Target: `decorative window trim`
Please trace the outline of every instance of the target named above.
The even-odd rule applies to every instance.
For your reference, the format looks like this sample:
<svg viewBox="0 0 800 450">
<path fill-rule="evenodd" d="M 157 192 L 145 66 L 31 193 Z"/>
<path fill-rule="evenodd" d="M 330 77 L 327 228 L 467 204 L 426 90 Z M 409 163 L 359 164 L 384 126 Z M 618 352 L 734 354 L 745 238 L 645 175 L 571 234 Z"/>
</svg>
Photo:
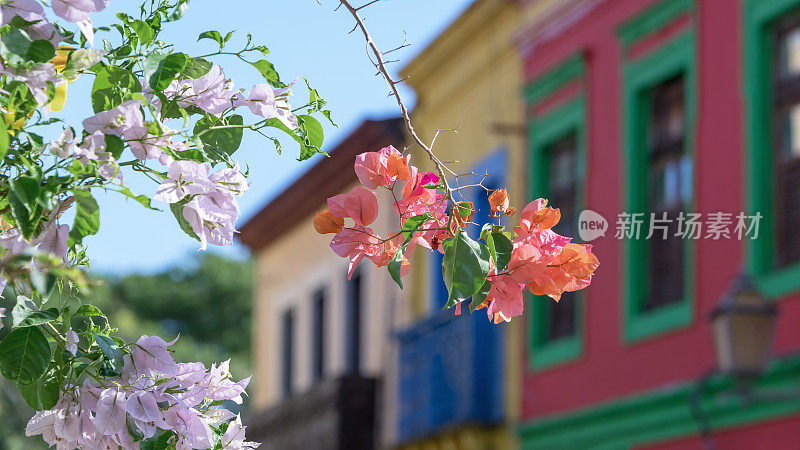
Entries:
<svg viewBox="0 0 800 450">
<path fill-rule="evenodd" d="M 640 149 L 647 118 L 647 111 L 643 107 L 643 94 L 658 84 L 676 75 L 683 74 L 685 78 L 686 127 L 687 131 L 686 150 L 696 161 L 695 134 L 697 101 L 695 51 L 695 32 L 689 27 L 640 58 L 625 61 L 623 69 L 623 105 L 624 157 L 626 165 L 625 211 L 630 212 L 644 212 L 647 206 L 646 189 L 641 188 L 647 184 L 646 159 Z M 646 288 L 646 270 L 640 262 L 646 257 L 647 245 L 644 239 L 632 239 L 625 242 L 623 281 L 625 289 L 623 313 L 624 324 L 623 341 L 629 344 L 668 333 L 690 325 L 694 319 L 695 263 L 695 247 L 691 241 L 686 240 L 685 263 L 685 297 L 678 302 L 648 311 L 640 310 Z M 659 10 L 658 19 L 634 19 L 635 23 L 657 24 L 666 26 L 681 15 L 688 13 L 686 9 L 669 8 L 666 4 L 671 2 L 666 1 L 643 13 L 649 16 Z M 641 38 L 647 36 L 643 28 L 636 28 L 637 32 L 631 34 Z M 620 30 L 621 37 L 630 28 L 625 24 Z M 691 6 L 692 2 L 682 1 L 675 4 Z M 635 45 L 633 41 L 623 41 L 623 45 Z M 694 198 L 689 203 L 690 210 L 694 203 Z M 662 13 L 666 8 L 671 14 Z"/>
<path fill-rule="evenodd" d="M 580 88 L 575 95 L 540 116 L 533 116 L 529 121 L 530 169 L 529 187 L 531 198 L 546 196 L 546 158 L 544 154 L 548 146 L 571 133 L 576 133 L 576 211 L 580 211 L 585 205 L 585 174 L 587 141 L 586 136 L 586 105 L 584 91 Z M 528 349 L 528 369 L 535 371 L 541 371 L 579 359 L 583 354 L 583 344 L 585 333 L 584 295 L 578 294 L 575 298 L 575 335 L 551 341 L 545 341 L 542 330 L 549 326 L 547 322 L 546 305 L 550 298 L 530 295 L 531 312 L 529 314 L 527 335 Z M 582 53 L 577 53 L 558 66 L 543 75 L 526 89 L 526 97 L 530 106 L 546 102 L 547 98 L 556 95 L 564 87 L 582 80 L 585 72 L 584 59 Z"/>
<path fill-rule="evenodd" d="M 763 216 L 759 229 L 759 238 L 747 242 L 747 269 L 751 273 L 762 293 L 769 298 L 777 299 L 800 290 L 800 262 L 775 270 L 772 263 L 775 243 L 773 226 L 774 218 L 773 195 L 770 178 L 763 175 L 772 171 L 772 152 L 763 149 L 772 149 L 771 123 L 772 113 L 770 98 L 772 90 L 771 79 L 773 51 L 772 53 L 771 25 L 778 19 L 800 8 L 800 0 L 773 0 L 766 2 L 755 0 L 745 0 L 744 37 L 745 54 L 744 63 L 746 100 L 748 105 L 746 113 L 747 127 L 746 155 L 747 179 L 747 205 L 748 215 L 760 212 Z"/>
<path fill-rule="evenodd" d="M 624 51 L 628 51 L 635 45 L 647 37 L 655 34 L 677 19 L 681 16 L 691 13 L 694 5 L 694 0 L 663 0 L 647 9 L 638 15 L 622 24 L 617 29 L 617 35 Z"/>
</svg>

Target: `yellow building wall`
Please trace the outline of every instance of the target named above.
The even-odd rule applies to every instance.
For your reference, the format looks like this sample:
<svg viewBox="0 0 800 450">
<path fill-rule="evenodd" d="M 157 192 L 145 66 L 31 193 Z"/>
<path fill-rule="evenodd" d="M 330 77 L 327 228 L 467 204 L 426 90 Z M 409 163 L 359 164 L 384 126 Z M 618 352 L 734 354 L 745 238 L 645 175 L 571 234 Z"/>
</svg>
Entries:
<svg viewBox="0 0 800 450">
<path fill-rule="evenodd" d="M 402 72 L 417 95 L 417 103 L 413 112 L 414 127 L 426 142 L 430 142 L 438 130 L 453 129 L 457 131 L 442 131 L 436 140 L 434 151 L 441 161 L 457 161 L 447 165 L 457 173 L 468 173 L 473 166 L 499 149 L 507 151 L 507 186 L 513 205 L 521 209 L 527 200 L 527 179 L 528 173 L 525 126 L 525 108 L 522 94 L 523 68 L 514 37 L 523 25 L 529 26 L 558 4 L 558 0 L 519 2 L 499 0 L 478 0 L 413 61 Z M 404 448 L 424 450 L 431 449 L 512 448 L 514 440 L 510 429 L 474 435 L 474 430 L 430 439 Z M 518 416 L 520 384 L 520 354 L 524 316 L 513 320 L 508 330 L 506 352 L 506 404 L 509 423 L 514 423 Z M 434 271 L 426 267 L 430 258 L 414 255 L 410 304 L 412 317 L 420 317 L 427 314 Z M 415 162 L 431 171 L 432 166 L 422 149 L 412 147 Z M 481 445 L 473 445 L 464 436 L 476 438 Z"/>
<path fill-rule="evenodd" d="M 345 300 L 347 280 L 347 260 L 336 255 L 329 246 L 333 234 L 319 235 L 313 228 L 313 213 L 294 229 L 255 254 L 256 274 L 253 332 L 253 362 L 254 370 L 252 398 L 254 410 L 258 410 L 275 405 L 282 400 L 281 385 L 281 322 L 283 312 L 290 308 L 295 309 L 295 341 L 293 393 L 302 393 L 312 387 L 312 309 L 313 295 L 321 286 L 327 289 L 325 335 L 325 377 L 335 377 L 345 371 Z M 361 374 L 365 376 L 383 377 L 381 397 L 391 402 L 392 392 L 386 392 L 393 383 L 397 356 L 391 333 L 395 323 L 404 322 L 405 312 L 409 310 L 402 291 L 394 284 L 385 268 L 377 268 L 372 262 L 364 260 L 360 265 L 365 282 L 362 301 Z M 379 195 L 380 211 L 377 221 L 371 227 L 378 233 L 385 235 L 400 228 L 390 211 L 390 195 Z M 382 434 L 393 433 L 394 409 L 387 406 L 382 417 Z"/>
</svg>

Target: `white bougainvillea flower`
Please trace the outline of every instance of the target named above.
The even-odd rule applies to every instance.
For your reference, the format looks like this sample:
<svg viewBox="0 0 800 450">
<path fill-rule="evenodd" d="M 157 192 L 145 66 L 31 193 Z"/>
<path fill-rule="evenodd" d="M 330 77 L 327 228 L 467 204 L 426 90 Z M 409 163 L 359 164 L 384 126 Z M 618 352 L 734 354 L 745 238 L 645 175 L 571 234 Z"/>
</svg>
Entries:
<svg viewBox="0 0 800 450">
<path fill-rule="evenodd" d="M 63 36 L 59 33 L 53 24 L 46 19 L 44 10 L 41 3 L 35 0 L 8 0 L 0 2 L 0 26 L 9 24 L 14 17 L 17 16 L 28 22 L 32 23 L 23 30 L 28 34 L 32 40 L 46 40 L 50 42 L 55 46 L 63 40 Z"/>
<path fill-rule="evenodd" d="M 206 250 L 208 242 L 214 245 L 232 245 L 235 232 L 235 224 L 238 214 L 238 206 L 230 196 L 210 195 L 197 195 L 183 207 L 183 216 L 189 223 L 200 240 L 200 250 Z"/>
<path fill-rule="evenodd" d="M 132 131 L 138 131 L 145 127 L 144 120 L 141 110 L 142 105 L 141 101 L 135 100 L 131 100 L 121 104 L 113 109 L 101 112 L 84 120 L 83 125 L 86 132 L 91 134 L 99 131 L 106 134 L 110 134 L 121 137 Z"/>
<path fill-rule="evenodd" d="M 6 317 L 5 314 L 5 308 L 0 307 L 0 330 L 1 328 L 2 330 L 3 326 L 2 318 Z M 1 293 L 2 295 L 2 289 L 4 289 L 6 282 L 5 277 L 4 279 L 1 275 L 0 278 L 0 298 L 2 298 Z"/>
<path fill-rule="evenodd" d="M 68 225 L 62 224 L 57 224 L 53 221 L 38 238 L 39 245 L 38 249 L 43 252 L 49 253 L 60 258 L 65 261 L 67 260 L 67 253 L 68 247 L 67 242 L 70 229 Z"/>
<path fill-rule="evenodd" d="M 267 119 L 276 118 L 289 128 L 293 130 L 298 128 L 297 118 L 292 112 L 291 106 L 289 105 L 288 100 L 292 93 L 290 87 L 274 90 L 269 84 L 255 84 L 251 89 L 247 104 L 253 113 Z"/>
<path fill-rule="evenodd" d="M 90 14 L 104 10 L 108 7 L 110 0 L 52 0 L 52 7 L 56 15 L 70 22 L 77 23 L 79 28 L 89 42 L 93 45 L 94 31 L 92 23 L 90 18 Z"/>
<path fill-rule="evenodd" d="M 66 342 L 65 349 L 69 352 L 76 357 L 78 349 L 77 345 L 78 341 L 78 335 L 72 330 L 66 331 Z"/>
<path fill-rule="evenodd" d="M 93 420 L 94 425 L 98 433 L 102 435 L 111 436 L 115 435 L 125 429 L 126 411 L 126 397 L 124 392 L 121 392 L 117 387 L 104 389 L 101 393 L 95 410 L 96 414 Z"/>
<path fill-rule="evenodd" d="M 188 195 L 196 195 L 211 192 L 214 188 L 209 178 L 209 168 L 208 164 L 203 164 L 192 161 L 175 161 L 170 166 L 168 170 L 167 177 L 158 188 L 154 199 L 160 201 L 167 203 L 175 203 L 181 200 Z"/>
<path fill-rule="evenodd" d="M 52 0 L 52 8 L 56 15 L 70 22 L 77 23 L 89 18 L 90 14 L 104 10 L 108 7 L 110 0 Z"/>
<path fill-rule="evenodd" d="M 66 158 L 72 155 L 72 150 L 75 145 L 75 137 L 72 128 L 68 127 L 63 130 L 63 131 L 59 138 L 55 141 L 50 141 L 50 151 L 52 154 L 61 158 Z"/>
</svg>

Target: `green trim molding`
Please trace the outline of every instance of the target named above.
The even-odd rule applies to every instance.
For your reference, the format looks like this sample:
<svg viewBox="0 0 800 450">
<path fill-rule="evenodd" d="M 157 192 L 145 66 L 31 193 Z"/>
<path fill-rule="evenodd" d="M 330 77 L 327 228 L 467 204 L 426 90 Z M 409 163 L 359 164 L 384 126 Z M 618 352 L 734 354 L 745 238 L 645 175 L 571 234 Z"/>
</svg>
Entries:
<svg viewBox="0 0 800 450">
<path fill-rule="evenodd" d="M 644 11 L 630 20 L 625 22 L 617 28 L 617 36 L 622 45 L 624 50 L 627 50 L 641 40 L 653 34 L 683 15 L 691 13 L 694 7 L 694 0 L 664 0 L 648 8 Z"/>
<path fill-rule="evenodd" d="M 686 240 L 685 263 L 685 296 L 681 301 L 645 312 L 642 307 L 647 296 L 647 243 L 645 239 L 649 217 L 647 202 L 647 161 L 645 147 L 649 110 L 645 107 L 651 88 L 675 75 L 684 74 L 685 80 L 687 139 L 687 152 L 694 157 L 696 113 L 695 33 L 690 28 L 666 42 L 659 48 L 639 59 L 624 62 L 623 100 L 624 112 L 624 158 L 627 170 L 626 185 L 626 213 L 644 213 L 641 237 L 625 241 L 625 269 L 623 273 L 625 290 L 624 303 L 624 341 L 630 344 L 690 325 L 694 315 L 694 281 L 695 261 L 694 246 L 691 240 Z"/>
<path fill-rule="evenodd" d="M 747 209 L 749 214 L 762 213 L 758 239 L 749 240 L 747 247 L 747 266 L 763 294 L 770 298 L 776 299 L 800 290 L 800 263 L 779 269 L 775 269 L 773 256 L 775 247 L 774 226 L 775 221 L 774 212 L 773 171 L 772 112 L 770 101 L 772 97 L 771 75 L 773 64 L 773 47 L 771 28 L 775 21 L 790 13 L 796 13 L 800 7 L 800 0 L 745 0 L 744 25 L 744 46 L 745 98 L 749 102 L 746 114 L 748 131 L 746 145 Z"/>
<path fill-rule="evenodd" d="M 532 118 L 529 124 L 530 142 L 530 172 L 529 186 L 531 198 L 546 197 L 548 181 L 546 149 L 554 142 L 571 133 L 576 134 L 577 193 L 576 206 L 579 211 L 585 203 L 586 129 L 586 111 L 583 93 L 578 93 L 575 97 L 542 116 Z M 547 340 L 548 316 L 548 309 L 552 307 L 552 300 L 548 297 L 532 296 L 530 303 L 532 311 L 529 315 L 528 334 L 529 369 L 534 370 L 543 370 L 578 359 L 583 353 L 584 325 L 584 302 L 582 294 L 578 294 L 575 298 L 576 333 L 572 336 L 554 340 Z M 543 82 L 548 87 L 547 92 L 551 94 L 557 91 L 559 87 L 577 79 L 583 72 L 582 56 L 576 55 L 546 75 Z M 554 74 L 558 74 L 559 83 L 554 83 Z M 534 98 L 541 100 L 546 98 L 537 94 Z"/>
<path fill-rule="evenodd" d="M 793 356 L 775 362 L 767 373 L 752 385 L 753 397 L 748 401 L 736 394 L 737 380 L 721 375 L 711 377 L 699 391 L 699 380 L 660 388 L 576 411 L 533 419 L 517 427 L 522 450 L 587 448 L 598 449 L 623 449 L 699 435 L 701 428 L 692 410 L 692 397 L 696 396 L 698 409 L 707 420 L 709 429 L 714 432 L 798 414 L 800 410 L 800 388 L 797 383 L 800 376 L 800 356 Z"/>
<path fill-rule="evenodd" d="M 584 56 L 580 53 L 576 53 L 557 66 L 538 77 L 524 89 L 524 95 L 529 105 L 534 105 L 551 95 L 571 82 L 579 80 L 583 78 L 585 71 Z"/>
</svg>

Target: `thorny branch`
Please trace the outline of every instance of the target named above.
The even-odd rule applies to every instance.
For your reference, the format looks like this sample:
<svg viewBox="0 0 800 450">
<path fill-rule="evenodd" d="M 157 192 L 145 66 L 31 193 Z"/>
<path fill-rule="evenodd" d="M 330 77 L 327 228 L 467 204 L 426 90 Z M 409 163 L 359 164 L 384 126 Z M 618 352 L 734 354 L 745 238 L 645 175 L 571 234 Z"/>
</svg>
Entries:
<svg viewBox="0 0 800 450">
<path fill-rule="evenodd" d="M 339 0 L 339 6 L 344 6 L 354 19 L 356 23 L 352 31 L 360 29 L 366 41 L 369 56 L 379 73 L 385 79 L 391 90 L 390 96 L 395 98 L 401 110 L 401 114 L 409 134 L 415 143 L 423 149 L 435 167 L 440 177 L 448 199 L 454 207 L 457 203 L 454 197 L 452 189 L 447 179 L 449 174 L 456 176 L 457 174 L 451 170 L 434 154 L 432 149 L 439 131 L 430 144 L 423 141 L 416 131 L 412 122 L 409 111 L 397 87 L 406 79 L 395 80 L 387 68 L 388 61 L 384 60 L 385 55 L 408 45 L 407 42 L 388 52 L 382 52 L 374 41 L 364 22 L 363 18 L 359 15 L 359 10 L 378 2 L 380 0 L 373 0 L 359 7 L 353 6 L 350 0 Z"/>
</svg>

